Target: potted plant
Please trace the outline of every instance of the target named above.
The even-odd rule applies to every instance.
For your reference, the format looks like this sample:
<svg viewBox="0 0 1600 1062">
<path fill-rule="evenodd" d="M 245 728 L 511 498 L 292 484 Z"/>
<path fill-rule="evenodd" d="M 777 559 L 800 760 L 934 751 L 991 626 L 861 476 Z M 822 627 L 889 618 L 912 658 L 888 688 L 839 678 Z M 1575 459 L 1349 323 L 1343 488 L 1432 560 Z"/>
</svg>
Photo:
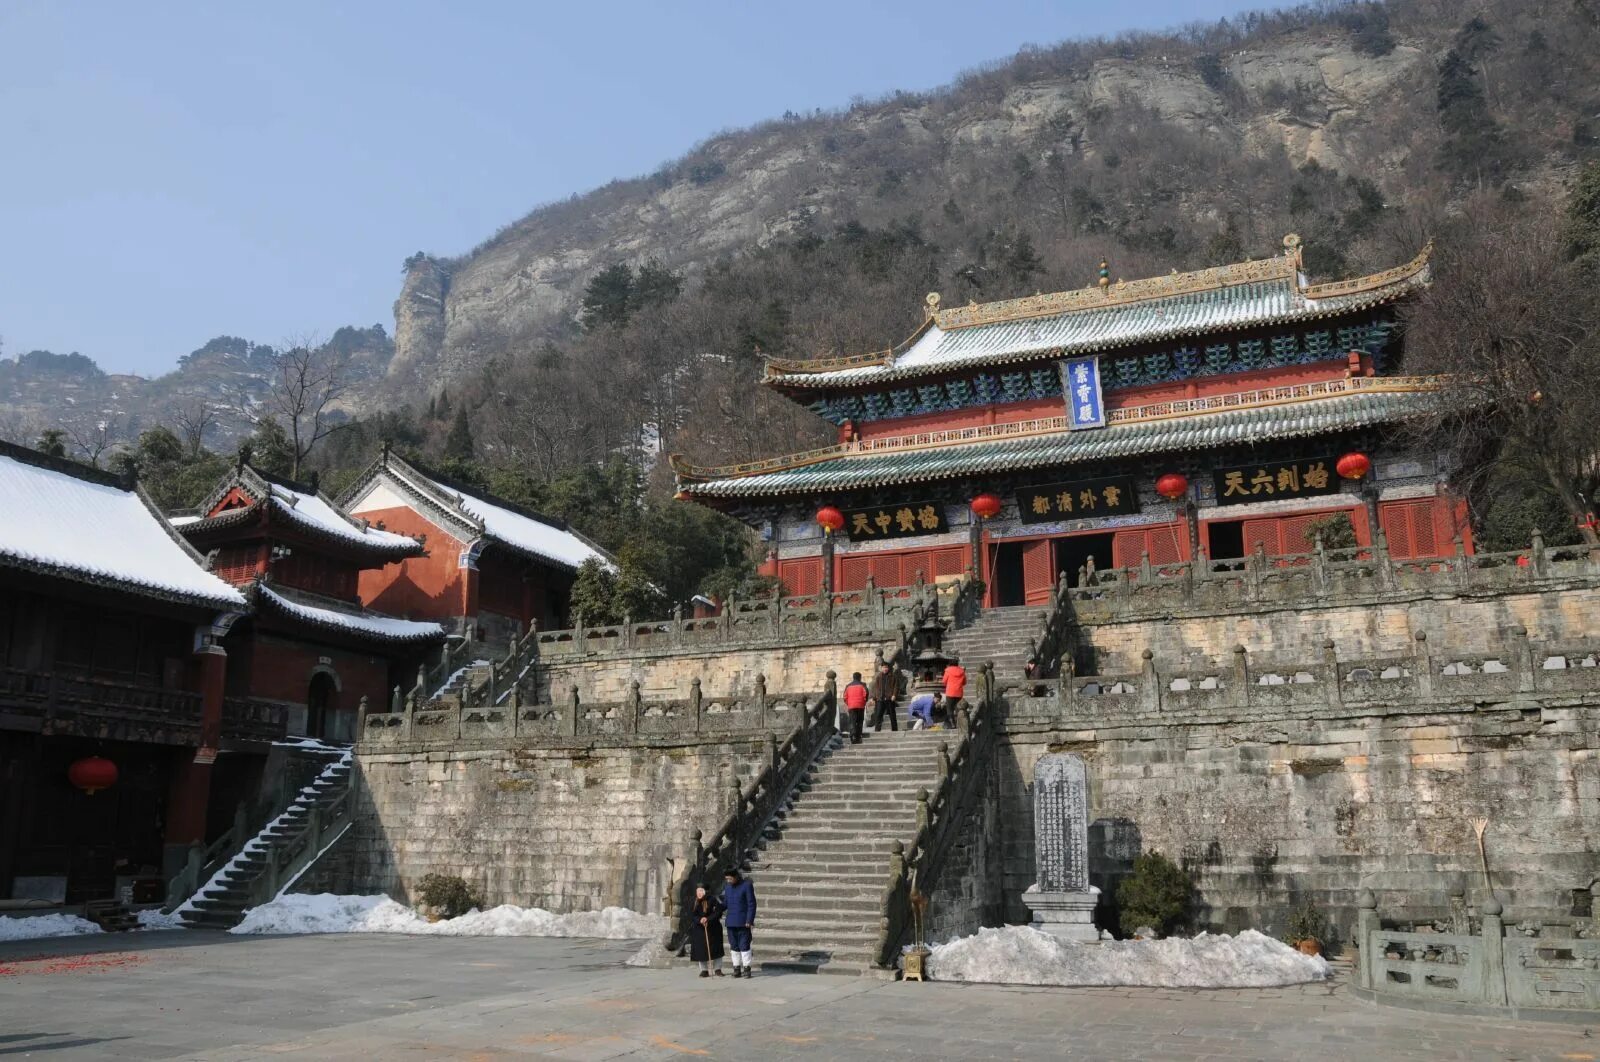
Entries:
<svg viewBox="0 0 1600 1062">
<path fill-rule="evenodd" d="M 1321 955 L 1326 934 L 1327 923 L 1319 908 L 1311 900 L 1305 900 L 1290 912 L 1285 940 L 1302 953 L 1313 956 Z"/>
</svg>

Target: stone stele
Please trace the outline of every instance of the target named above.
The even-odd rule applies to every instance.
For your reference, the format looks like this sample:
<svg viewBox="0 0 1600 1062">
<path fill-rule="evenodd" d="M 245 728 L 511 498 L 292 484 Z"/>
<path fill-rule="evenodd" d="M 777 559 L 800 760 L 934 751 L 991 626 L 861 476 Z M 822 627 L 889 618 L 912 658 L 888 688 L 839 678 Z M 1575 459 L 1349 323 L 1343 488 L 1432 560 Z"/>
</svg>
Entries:
<svg viewBox="0 0 1600 1062">
<path fill-rule="evenodd" d="M 1033 928 L 1067 940 L 1092 943 L 1101 939 L 1092 919 L 1100 895 L 1088 883 L 1088 808 L 1086 774 L 1083 760 L 1069 753 L 1044 754 L 1035 765 L 1033 789 L 1036 865 L 1036 884 L 1022 896 L 1033 915 Z"/>
</svg>

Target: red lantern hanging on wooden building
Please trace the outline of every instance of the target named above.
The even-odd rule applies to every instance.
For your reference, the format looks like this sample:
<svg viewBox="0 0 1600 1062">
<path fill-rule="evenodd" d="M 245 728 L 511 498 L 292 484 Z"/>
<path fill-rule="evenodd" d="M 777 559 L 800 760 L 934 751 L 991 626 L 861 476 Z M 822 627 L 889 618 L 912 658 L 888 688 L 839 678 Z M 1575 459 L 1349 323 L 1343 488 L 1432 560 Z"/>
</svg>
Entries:
<svg viewBox="0 0 1600 1062">
<path fill-rule="evenodd" d="M 845 524 L 844 514 L 837 508 L 833 506 L 823 506 L 816 511 L 815 518 L 816 522 L 829 534 L 841 530 Z"/>
<path fill-rule="evenodd" d="M 119 774 L 118 769 L 112 761 L 98 756 L 91 756 L 74 761 L 68 768 L 68 780 L 75 786 L 91 796 L 100 790 L 108 788 L 117 782 Z"/>
<path fill-rule="evenodd" d="M 1002 500 L 994 494 L 986 492 L 980 494 L 973 498 L 970 504 L 971 509 L 980 519 L 989 519 L 999 514 L 1003 506 Z"/>
<path fill-rule="evenodd" d="M 1367 476 L 1371 469 L 1371 460 L 1366 454 L 1359 452 L 1351 452 L 1343 455 L 1336 461 L 1336 471 L 1343 478 L 1349 480 L 1360 480 Z"/>
<path fill-rule="evenodd" d="M 1158 478 L 1155 484 L 1155 489 L 1159 495 L 1170 500 L 1176 500 L 1185 496 L 1189 488 L 1189 483 L 1186 477 L 1177 473 L 1167 473 Z"/>
</svg>

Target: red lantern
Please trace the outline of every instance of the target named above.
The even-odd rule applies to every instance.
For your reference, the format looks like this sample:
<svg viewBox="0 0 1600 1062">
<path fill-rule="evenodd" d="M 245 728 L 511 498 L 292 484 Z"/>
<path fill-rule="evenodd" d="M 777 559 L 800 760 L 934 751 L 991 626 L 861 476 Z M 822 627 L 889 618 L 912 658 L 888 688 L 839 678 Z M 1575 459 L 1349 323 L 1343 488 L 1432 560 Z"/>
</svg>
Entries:
<svg viewBox="0 0 1600 1062">
<path fill-rule="evenodd" d="M 816 522 L 823 527 L 826 533 L 832 533 L 844 528 L 845 520 L 843 513 L 834 506 L 823 506 L 816 511 L 815 518 Z"/>
<path fill-rule="evenodd" d="M 983 519 L 988 519 L 998 515 L 1004 505 L 997 495 L 985 492 L 972 499 L 970 506 L 971 510 L 979 517 Z"/>
<path fill-rule="evenodd" d="M 1185 496 L 1188 492 L 1189 484 L 1186 477 L 1177 473 L 1169 473 L 1159 477 L 1155 484 L 1155 489 L 1159 495 L 1170 500 L 1175 500 Z"/>
<path fill-rule="evenodd" d="M 91 796 L 98 791 L 112 786 L 118 779 L 118 769 L 113 762 L 98 756 L 91 756 L 76 761 L 68 767 L 68 779 L 75 786 Z"/>
<path fill-rule="evenodd" d="M 1342 478 L 1350 480 L 1358 480 L 1364 478 L 1371 471 L 1371 460 L 1366 454 L 1358 452 L 1351 452 L 1340 457 L 1336 463 L 1336 471 Z"/>
</svg>

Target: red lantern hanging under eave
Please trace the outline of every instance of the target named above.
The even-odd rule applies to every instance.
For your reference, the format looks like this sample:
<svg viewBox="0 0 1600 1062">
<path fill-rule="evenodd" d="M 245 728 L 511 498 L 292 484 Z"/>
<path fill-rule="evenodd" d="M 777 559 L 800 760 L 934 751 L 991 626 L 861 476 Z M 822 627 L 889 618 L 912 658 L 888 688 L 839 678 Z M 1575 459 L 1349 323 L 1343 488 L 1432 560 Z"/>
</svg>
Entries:
<svg viewBox="0 0 1600 1062">
<path fill-rule="evenodd" d="M 117 782 L 119 774 L 118 769 L 112 761 L 98 756 L 91 756 L 76 761 L 68 767 L 68 780 L 75 786 L 91 796 L 100 790 L 108 788 Z"/>
<path fill-rule="evenodd" d="M 1189 483 L 1186 477 L 1177 473 L 1168 473 L 1158 478 L 1155 484 L 1155 489 L 1159 495 L 1170 500 L 1175 500 L 1183 497 L 1188 493 Z"/>
<path fill-rule="evenodd" d="M 1360 480 L 1367 476 L 1371 469 L 1371 460 L 1366 454 L 1357 452 L 1343 454 L 1336 462 L 1336 471 L 1342 478 L 1350 480 Z"/>
<path fill-rule="evenodd" d="M 816 511 L 815 518 L 816 522 L 828 533 L 836 532 L 843 528 L 845 524 L 844 514 L 834 506 L 823 506 Z"/>
<path fill-rule="evenodd" d="M 978 495 L 971 500 L 970 509 L 979 517 L 983 519 L 989 519 L 999 514 L 1003 506 L 1002 500 L 998 496 L 987 492 Z"/>
</svg>

